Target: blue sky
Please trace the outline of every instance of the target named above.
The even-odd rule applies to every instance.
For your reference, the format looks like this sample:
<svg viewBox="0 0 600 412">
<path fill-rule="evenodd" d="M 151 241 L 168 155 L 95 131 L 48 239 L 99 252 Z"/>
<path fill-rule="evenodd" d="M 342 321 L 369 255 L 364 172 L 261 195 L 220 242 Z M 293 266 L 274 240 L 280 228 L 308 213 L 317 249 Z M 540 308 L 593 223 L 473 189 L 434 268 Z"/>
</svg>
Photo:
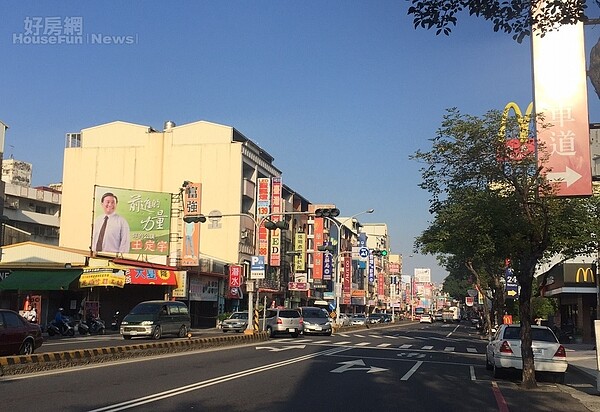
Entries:
<svg viewBox="0 0 600 412">
<path fill-rule="evenodd" d="M 65 133 L 117 120 L 148 125 L 160 129 L 166 119 L 181 124 L 203 120 L 232 126 L 270 153 L 283 174 L 283 182 L 314 203 L 335 203 L 346 216 L 374 207 L 375 214 L 363 216 L 362 222 L 386 222 L 390 231 L 392 253 L 412 254 L 413 239 L 429 226 L 428 193 L 418 188 L 420 165 L 408 158 L 418 149 L 427 150 L 447 108 L 456 107 L 468 114 L 479 115 L 513 101 L 524 108 L 532 99 L 530 43 L 517 44 L 510 35 L 494 33 L 491 23 L 464 15 L 450 37 L 435 36 L 433 31 L 414 30 L 406 1 L 362 1 L 352 0 L 314 1 L 105 1 L 101 2 L 8 0 L 0 3 L 0 119 L 9 125 L 4 156 L 33 163 L 33 185 L 61 182 Z M 24 33 L 26 17 L 82 17 L 84 36 L 131 36 L 133 44 L 92 44 L 89 37 L 77 45 L 20 45 L 13 35 Z M 405 260 L 405 273 L 412 273 L 415 267 L 431 267 L 433 280 L 440 282 L 446 274 L 431 256 L 415 256 Z M 590 122 L 600 122 L 598 98 L 590 91 Z M 599 39 L 600 27 L 587 27 L 586 40 L 590 47 Z"/>
</svg>

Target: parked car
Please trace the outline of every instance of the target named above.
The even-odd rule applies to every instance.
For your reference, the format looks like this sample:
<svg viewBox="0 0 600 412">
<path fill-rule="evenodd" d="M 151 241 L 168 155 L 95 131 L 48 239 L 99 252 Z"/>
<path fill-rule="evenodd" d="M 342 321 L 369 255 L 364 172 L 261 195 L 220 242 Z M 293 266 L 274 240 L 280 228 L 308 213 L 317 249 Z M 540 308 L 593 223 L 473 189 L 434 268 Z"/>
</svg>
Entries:
<svg viewBox="0 0 600 412">
<path fill-rule="evenodd" d="M 266 330 L 269 334 L 273 338 L 276 334 L 289 333 L 293 338 L 298 337 L 299 333 L 303 331 L 303 320 L 299 311 L 295 309 L 276 308 L 266 309 L 265 317 L 260 319 L 259 320 L 259 326 L 262 330 Z"/>
<path fill-rule="evenodd" d="M 307 334 L 317 334 L 332 335 L 332 322 L 327 311 L 324 309 L 316 307 L 300 307 L 299 310 L 302 317 L 303 325 L 302 333 Z"/>
<path fill-rule="evenodd" d="M 368 317 L 367 319 L 370 324 L 379 323 L 386 323 L 391 322 L 391 315 L 390 315 L 383 313 L 371 313 Z"/>
<path fill-rule="evenodd" d="M 427 323 L 431 324 L 433 323 L 433 319 L 432 319 L 431 315 L 427 314 L 422 314 L 420 317 L 419 322 L 422 323 Z"/>
<path fill-rule="evenodd" d="M 248 312 L 246 311 L 244 312 L 235 312 L 230 315 L 229 318 L 222 321 L 221 326 L 223 332 L 233 331 L 236 332 L 242 332 L 247 329 L 248 323 Z"/>
<path fill-rule="evenodd" d="M 344 313 L 342 313 L 338 315 L 337 321 L 338 325 L 343 326 L 350 326 L 351 324 L 351 317 L 348 315 Z"/>
<path fill-rule="evenodd" d="M 0 355 L 4 356 L 17 355 L 27 355 L 31 354 L 42 345 L 43 339 L 41 329 L 39 325 L 29 322 L 15 311 L 4 309 L 0 309 Z"/>
<path fill-rule="evenodd" d="M 351 324 L 354 325 L 366 325 L 367 321 L 367 320 L 364 314 L 355 314 L 351 319 Z"/>
<path fill-rule="evenodd" d="M 490 340 L 486 349 L 486 369 L 493 370 L 494 378 L 500 378 L 507 370 L 522 370 L 521 344 L 520 333 L 520 325 L 510 325 L 504 324 L 499 327 L 496 333 Z M 553 331 L 547 326 L 531 325 L 532 348 L 534 356 L 534 368 L 536 372 L 548 372 L 553 374 L 559 383 L 564 383 L 564 377 L 568 366 L 565 348 L 559 342 Z"/>
<path fill-rule="evenodd" d="M 154 339 L 159 339 L 164 335 L 175 335 L 179 337 L 185 337 L 191 326 L 191 318 L 187 307 L 184 302 L 176 301 L 146 301 L 138 304 L 122 320 L 120 326 L 120 332 L 124 339 L 131 339 L 132 337 L 141 336 L 150 337 Z"/>
</svg>

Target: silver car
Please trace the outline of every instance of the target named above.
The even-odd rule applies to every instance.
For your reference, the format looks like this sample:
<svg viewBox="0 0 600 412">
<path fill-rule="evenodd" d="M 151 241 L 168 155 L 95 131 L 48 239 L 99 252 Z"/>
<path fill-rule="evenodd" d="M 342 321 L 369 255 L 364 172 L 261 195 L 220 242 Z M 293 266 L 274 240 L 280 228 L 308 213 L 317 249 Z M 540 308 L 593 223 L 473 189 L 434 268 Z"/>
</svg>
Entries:
<svg viewBox="0 0 600 412">
<path fill-rule="evenodd" d="M 318 307 L 301 307 L 299 308 L 303 321 L 303 332 L 305 335 L 310 334 L 323 334 L 328 336 L 332 334 L 332 322 L 326 310 Z"/>
<path fill-rule="evenodd" d="M 236 332 L 242 332 L 247 329 L 248 323 L 248 311 L 244 312 L 235 312 L 231 314 L 229 318 L 222 321 L 221 326 L 223 332 L 233 331 Z"/>
<path fill-rule="evenodd" d="M 264 317 L 259 320 L 259 323 L 261 330 L 266 330 L 271 338 L 278 334 L 290 334 L 293 338 L 298 337 L 299 333 L 302 332 L 303 325 L 303 321 L 299 311 L 295 309 L 277 308 L 270 309 L 267 309 Z"/>
</svg>

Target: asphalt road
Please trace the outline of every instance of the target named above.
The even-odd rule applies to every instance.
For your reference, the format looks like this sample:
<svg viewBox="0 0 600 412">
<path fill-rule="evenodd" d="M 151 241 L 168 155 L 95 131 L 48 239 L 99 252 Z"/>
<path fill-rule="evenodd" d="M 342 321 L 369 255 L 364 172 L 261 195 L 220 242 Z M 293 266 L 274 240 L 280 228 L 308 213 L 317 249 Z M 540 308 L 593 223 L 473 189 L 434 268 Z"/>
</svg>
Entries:
<svg viewBox="0 0 600 412">
<path fill-rule="evenodd" d="M 111 363 L 0 379 L 3 410 L 17 411 L 92 411 L 141 410 L 166 411 L 205 410 L 250 411 L 427 411 L 557 411 L 582 412 L 588 410 L 581 401 L 554 383 L 541 381 L 537 390 L 527 391 L 520 388 L 518 376 L 497 382 L 485 368 L 485 343 L 467 325 L 429 325 L 411 324 L 321 336 L 272 339 L 268 342 Z M 581 384 L 579 375 L 568 373 L 566 385 L 572 389 Z"/>
</svg>

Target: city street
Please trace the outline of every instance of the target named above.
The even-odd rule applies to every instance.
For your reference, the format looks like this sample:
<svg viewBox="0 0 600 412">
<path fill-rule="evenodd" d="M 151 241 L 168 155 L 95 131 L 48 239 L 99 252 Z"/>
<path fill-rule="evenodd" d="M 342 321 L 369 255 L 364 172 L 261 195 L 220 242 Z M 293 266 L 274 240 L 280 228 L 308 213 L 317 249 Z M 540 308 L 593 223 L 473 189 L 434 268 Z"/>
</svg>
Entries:
<svg viewBox="0 0 600 412">
<path fill-rule="evenodd" d="M 144 410 L 205 410 L 252 411 L 256 410 L 283 411 L 305 410 L 324 411 L 339 410 L 362 411 L 374 408 L 378 410 L 467 411 L 495 410 L 502 411 L 588 411 L 584 404 L 550 381 L 540 381 L 538 390 L 526 391 L 520 389 L 518 376 L 500 381 L 494 381 L 484 362 L 485 340 L 481 340 L 471 327 L 461 324 L 417 324 L 413 323 L 360 330 L 328 336 L 284 337 L 257 344 L 132 360 L 2 379 L 3 408 L 14 411 L 31 410 L 31 405 L 21 400 L 25 392 L 45 401 L 36 404 L 35 410 L 110 411 L 131 409 Z M 566 386 L 572 389 L 584 384 L 578 374 L 567 373 Z"/>
</svg>

